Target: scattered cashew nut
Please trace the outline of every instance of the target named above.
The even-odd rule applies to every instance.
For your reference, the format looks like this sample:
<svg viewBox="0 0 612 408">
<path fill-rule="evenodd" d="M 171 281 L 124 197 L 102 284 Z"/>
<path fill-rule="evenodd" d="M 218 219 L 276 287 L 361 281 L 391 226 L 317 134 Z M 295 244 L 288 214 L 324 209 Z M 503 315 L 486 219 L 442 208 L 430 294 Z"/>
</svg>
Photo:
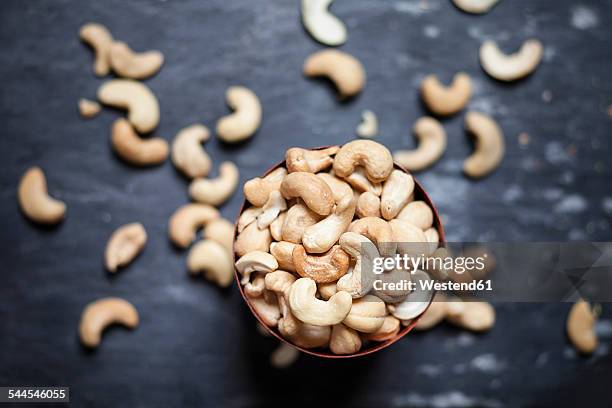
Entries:
<svg viewBox="0 0 612 408">
<path fill-rule="evenodd" d="M 362 113 L 362 122 L 357 126 L 356 132 L 359 137 L 366 138 L 372 138 L 378 134 L 378 122 L 377 117 L 374 112 L 365 109 Z"/>
<path fill-rule="evenodd" d="M 138 166 L 151 166 L 163 163 L 167 158 L 169 149 L 168 144 L 163 138 L 156 137 L 145 139 L 141 138 L 134 130 L 131 123 L 125 119 L 121 118 L 113 122 L 111 133 L 111 144 L 114 150 L 120 158 L 131 164 Z"/>
<path fill-rule="evenodd" d="M 209 139 L 209 131 L 204 125 L 198 124 L 194 124 L 180 130 L 176 135 L 172 144 L 172 161 L 176 168 L 178 169 L 189 178 L 206 177 L 211 169 L 212 163 L 210 157 L 202 147 L 202 143 Z"/>
<path fill-rule="evenodd" d="M 455 75 L 451 84 L 449 87 L 444 86 L 439 80 L 437 76 L 432 74 L 425 77 L 421 85 L 421 92 L 423 100 L 428 109 L 437 115 L 446 116 L 452 115 L 462 110 L 468 104 L 472 91 L 470 76 L 463 72 L 460 72 Z"/>
<path fill-rule="evenodd" d="M 189 188 L 189 193 L 192 199 L 198 202 L 217 206 L 228 200 L 232 195 L 236 189 L 239 179 L 239 171 L 237 166 L 233 163 L 229 161 L 224 161 L 219 168 L 219 176 L 214 179 L 197 178 L 192 181 Z"/>
<path fill-rule="evenodd" d="M 447 313 L 446 320 L 460 327 L 471 331 L 478 332 L 486 331 L 492 328 L 495 322 L 495 310 L 490 304 L 484 301 L 479 301 L 471 300 L 469 301 L 461 301 L 447 302 Z"/>
<path fill-rule="evenodd" d="M 220 119 L 217 123 L 216 131 L 219 138 L 226 142 L 231 143 L 239 142 L 252 136 L 260 126 L 262 115 L 262 110 L 260 102 L 255 93 L 245 87 L 239 86 L 231 86 L 226 93 L 226 100 L 228 104 L 235 112 Z"/>
<path fill-rule="evenodd" d="M 218 218 L 210 221 L 206 225 L 203 236 L 206 239 L 210 239 L 219 243 L 231 254 L 233 251 L 233 247 L 234 231 L 235 227 L 233 223 L 224 218 Z"/>
<path fill-rule="evenodd" d="M 213 220 L 219 218 L 219 214 L 218 210 L 211 206 L 204 204 L 186 204 L 175 211 L 171 217 L 169 223 L 169 236 L 171 241 L 177 246 L 181 248 L 187 248 L 195 239 L 197 230 Z"/>
<path fill-rule="evenodd" d="M 349 54 L 335 49 L 326 49 L 312 54 L 306 59 L 303 69 L 306 76 L 311 77 L 326 76 L 334 83 L 339 93 L 339 99 L 347 99 L 361 92 L 366 82 L 366 76 L 365 71 L 361 63 L 356 58 Z"/>
<path fill-rule="evenodd" d="M 203 273 L 205 278 L 217 284 L 222 287 L 228 287 L 231 283 L 233 279 L 233 262 L 231 254 L 227 251 L 225 247 L 216 241 L 205 239 L 195 244 L 188 253 L 187 264 L 190 274 Z"/>
<path fill-rule="evenodd" d="M 330 46 L 337 46 L 343 44 L 347 39 L 347 29 L 343 22 L 329 11 L 329 7 L 334 0 L 301 0 L 301 8 L 302 20 L 306 29 L 313 38 L 323 44 Z"/>
<path fill-rule="evenodd" d="M 113 232 L 107 244 L 105 251 L 105 262 L 107 270 L 112 273 L 116 272 L 118 268 L 128 264 L 141 252 L 145 245 L 147 240 L 147 234 L 142 224 L 138 223 L 131 223 L 122 226 Z"/>
<path fill-rule="evenodd" d="M 508 82 L 520 79 L 532 73 L 538 67 L 543 55 L 543 47 L 541 41 L 534 39 L 530 39 L 523 43 L 518 52 L 510 55 L 506 55 L 500 50 L 495 42 L 489 40 L 483 43 L 480 49 L 480 61 L 483 68 L 489 75 L 498 80 Z"/>
<path fill-rule="evenodd" d="M 489 174 L 497 168 L 503 159 L 505 148 L 504 137 L 501 129 L 494 119 L 484 114 L 476 112 L 468 112 L 465 121 L 465 125 L 468 132 L 472 133 L 475 139 L 475 148 L 473 153 L 464 161 L 463 170 L 469 177 L 480 178 Z"/>
<path fill-rule="evenodd" d="M 95 74 L 100 77 L 108 74 L 110 70 L 110 61 L 109 53 L 113 38 L 108 29 L 102 25 L 97 23 L 86 23 L 81 28 L 79 33 L 81 40 L 89 45 L 94 49 L 95 55 L 94 65 L 93 66 Z"/>
<path fill-rule="evenodd" d="M 110 64 L 113 70 L 118 76 L 137 80 L 147 78 L 157 73 L 163 64 L 164 60 L 163 54 L 158 51 L 150 51 L 139 53 L 134 52 L 125 42 L 116 41 L 111 44 L 109 51 Z"/>
<path fill-rule="evenodd" d="M 98 347 L 101 341 L 102 332 L 110 325 L 115 324 L 120 324 L 128 328 L 132 329 L 138 326 L 139 320 L 139 316 L 137 311 L 133 305 L 124 299 L 112 297 L 97 300 L 88 304 L 82 312 L 79 328 L 80 339 L 83 345 L 90 348 L 94 348 Z"/>
<path fill-rule="evenodd" d="M 488 12 L 499 0 L 453 0 L 454 4 L 460 9 L 468 13 L 477 14 L 483 14 Z"/>
<path fill-rule="evenodd" d="M 301 321 L 308 324 L 323 326 L 335 325 L 343 321 L 350 311 L 352 303 L 352 298 L 349 293 L 340 290 L 327 301 L 318 300 L 315 296 L 317 288 L 315 281 L 309 278 L 300 278 L 292 284 L 289 294 L 289 302 L 292 313 Z"/>
<path fill-rule="evenodd" d="M 56 224 L 63 219 L 66 211 L 66 203 L 53 198 L 48 195 L 46 180 L 43 171 L 38 167 L 32 167 L 25 172 L 20 181 L 18 188 L 18 198 L 21 209 L 28 219 L 34 222 L 42 224 Z"/>
<path fill-rule="evenodd" d="M 81 98 L 78 103 L 78 107 L 81 117 L 88 119 L 95 117 L 100 112 L 101 108 L 100 104 L 98 102 L 83 98 Z"/>
<path fill-rule="evenodd" d="M 98 98 L 103 104 L 128 110 L 128 119 L 139 133 L 147 133 L 156 128 L 159 122 L 159 105 L 156 97 L 147 86 L 142 83 L 128 79 L 114 79 L 106 82 L 99 87 L 97 94 Z"/>
<path fill-rule="evenodd" d="M 571 342 L 580 353 L 589 354 L 593 352 L 597 348 L 598 340 L 595 330 L 595 324 L 597 317 L 588 302 L 581 299 L 572 306 L 567 319 L 566 329 Z"/>
<path fill-rule="evenodd" d="M 292 346 L 284 342 L 280 342 L 279 346 L 274 350 L 270 356 L 270 362 L 272 366 L 278 369 L 284 369 L 290 366 L 296 362 L 300 355 L 299 350 Z"/>
<path fill-rule="evenodd" d="M 394 160 L 403 167 L 410 171 L 420 171 L 434 164 L 443 154 L 446 149 L 447 143 L 447 137 L 443 127 L 436 119 L 429 117 L 422 117 L 414 124 L 413 132 L 419 143 L 417 148 L 413 150 L 401 150 L 394 153 Z"/>
</svg>

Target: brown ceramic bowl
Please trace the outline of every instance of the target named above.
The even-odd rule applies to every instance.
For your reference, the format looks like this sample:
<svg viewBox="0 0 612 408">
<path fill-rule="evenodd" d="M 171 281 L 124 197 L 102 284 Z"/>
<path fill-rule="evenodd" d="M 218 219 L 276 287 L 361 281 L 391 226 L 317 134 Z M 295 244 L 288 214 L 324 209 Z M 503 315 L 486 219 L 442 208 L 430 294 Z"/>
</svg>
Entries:
<svg viewBox="0 0 612 408">
<path fill-rule="evenodd" d="M 235 276 L 236 282 L 242 297 L 252 313 L 262 326 L 266 328 L 270 334 L 279 340 L 289 344 L 298 349 L 304 353 L 323 358 L 338 359 L 344 359 L 362 356 L 374 353 L 387 347 L 399 340 L 412 330 L 422 315 L 412 320 L 410 324 L 399 331 L 396 336 L 391 339 L 381 342 L 371 342 L 373 346 L 361 350 L 357 353 L 346 355 L 337 355 L 328 350 L 320 349 L 306 349 L 297 346 L 286 339 L 274 329 L 267 326 L 257 314 L 249 302 L 244 292 L 243 287 L 240 282 L 241 277 L 236 269 Z M 432 201 L 415 177 L 415 183 L 414 194 L 415 200 L 421 200 L 425 202 L 432 208 L 434 217 L 434 226 L 437 230 L 439 235 L 440 243 L 445 242 L 445 235 L 439 214 Z M 268 174 L 278 168 L 285 165 L 285 161 L 281 161 L 269 169 L 262 177 Z M 237 218 L 238 219 L 244 210 L 252 206 L 245 200 L 244 200 Z M 396 163 L 394 163 L 394 167 L 405 172 L 406 170 Z M 328 148 L 332 146 L 313 148 L 312 150 L 318 150 Z M 234 242 L 237 235 L 237 221 L 234 233 Z M 236 260 L 236 255 L 234 252 L 234 257 Z"/>
</svg>

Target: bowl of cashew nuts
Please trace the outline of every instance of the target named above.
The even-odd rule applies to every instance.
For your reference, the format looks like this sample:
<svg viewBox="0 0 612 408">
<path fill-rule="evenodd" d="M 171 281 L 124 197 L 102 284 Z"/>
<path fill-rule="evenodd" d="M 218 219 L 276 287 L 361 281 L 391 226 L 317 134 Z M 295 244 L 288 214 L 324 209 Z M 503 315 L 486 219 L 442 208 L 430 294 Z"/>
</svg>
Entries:
<svg viewBox="0 0 612 408">
<path fill-rule="evenodd" d="M 235 274 L 240 292 L 253 315 L 273 336 L 305 353 L 326 358 L 347 358 L 369 354 L 389 346 L 411 331 L 431 303 L 433 293 L 417 302 L 409 298 L 412 294 L 390 290 L 376 290 L 361 274 L 361 248 L 364 243 L 371 244 L 381 256 L 391 256 L 402 252 L 402 243 L 420 243 L 432 253 L 445 238 L 440 218 L 429 196 L 412 175 L 396 163 L 385 146 L 370 140 L 355 140 L 344 145 L 311 149 L 293 148 L 287 150 L 284 161 L 275 165 L 262 176 L 247 181 L 244 185 L 245 199 L 236 223 L 234 239 Z M 411 280 L 410 272 L 397 270 L 392 273 L 406 273 Z"/>
</svg>

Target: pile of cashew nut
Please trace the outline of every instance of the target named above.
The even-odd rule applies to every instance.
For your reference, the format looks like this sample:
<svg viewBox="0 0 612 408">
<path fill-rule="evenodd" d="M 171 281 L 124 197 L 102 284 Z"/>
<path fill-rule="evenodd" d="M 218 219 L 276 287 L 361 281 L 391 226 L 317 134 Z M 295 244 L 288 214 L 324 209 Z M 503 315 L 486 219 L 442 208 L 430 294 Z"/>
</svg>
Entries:
<svg viewBox="0 0 612 408">
<path fill-rule="evenodd" d="M 368 256 L 393 256 L 397 253 L 406 253 L 419 244 L 427 255 L 438 249 L 439 239 L 432 208 L 414 195 L 415 183 L 411 175 L 395 167 L 391 153 L 382 145 L 370 140 L 355 140 L 342 146 L 316 150 L 292 148 L 286 152 L 284 165 L 261 177 L 247 181 L 244 186 L 244 194 L 250 206 L 245 208 L 239 217 L 234 248 L 236 258 L 235 267 L 240 275 L 244 293 L 252 309 L 266 326 L 274 329 L 292 344 L 305 349 L 322 348 L 340 355 L 355 354 L 372 342 L 383 342 L 394 338 L 400 331 L 402 324 L 407 325 L 424 312 L 430 302 L 432 294 L 425 291 L 404 292 L 376 289 L 372 285 L 370 274 L 360 271 Z M 484 313 L 467 302 L 463 308 L 456 307 L 448 316 L 464 328 L 483 330 L 492 326 L 491 317 L 484 323 L 474 315 Z M 388 273 L 389 278 L 431 279 L 428 272 L 397 270 Z M 362 244 L 371 244 L 376 254 L 363 253 Z"/>
</svg>

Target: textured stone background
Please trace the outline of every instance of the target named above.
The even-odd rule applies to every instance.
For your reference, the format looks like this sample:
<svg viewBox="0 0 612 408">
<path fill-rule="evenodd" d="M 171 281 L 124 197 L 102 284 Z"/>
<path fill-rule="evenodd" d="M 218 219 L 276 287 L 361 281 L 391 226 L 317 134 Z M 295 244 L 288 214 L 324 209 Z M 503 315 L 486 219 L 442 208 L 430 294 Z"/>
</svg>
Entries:
<svg viewBox="0 0 612 408">
<path fill-rule="evenodd" d="M 306 80 L 300 73 L 304 57 L 321 48 L 302 29 L 296 0 L 77 1 L 5 0 L 0 3 L 0 113 L 2 138 L 0 184 L 1 197 L 0 385 L 70 385 L 74 406 L 244 406 L 335 402 L 355 406 L 569 406 L 573 405 L 610 406 L 607 386 L 612 375 L 612 356 L 608 353 L 612 328 L 607 306 L 598 329 L 603 343 L 594 357 L 580 358 L 569 348 L 563 331 L 568 304 L 508 304 L 498 307 L 498 324 L 492 332 L 478 337 L 444 326 L 423 334 L 412 334 L 386 351 L 355 361 L 330 362 L 305 357 L 284 373 L 268 368 L 268 354 L 276 345 L 256 333 L 253 322 L 235 288 L 223 292 L 201 279 L 188 278 L 185 268 L 186 253 L 174 250 L 165 236 L 168 216 L 187 200 L 185 180 L 168 164 L 145 171 L 122 164 L 109 149 L 109 126 L 120 113 L 109 109 L 90 122 L 80 119 L 75 106 L 79 97 L 93 97 L 102 80 L 92 76 L 92 52 L 77 39 L 81 23 L 97 20 L 137 50 L 159 48 L 167 58 L 161 73 L 146 82 L 160 99 L 162 118 L 157 134 L 170 141 L 180 127 L 199 121 L 210 127 L 227 112 L 223 93 L 228 86 L 242 83 L 258 93 L 265 111 L 262 127 L 251 141 L 235 147 L 222 146 L 215 138 L 205 145 L 217 164 L 230 158 L 240 166 L 242 181 L 260 174 L 290 146 L 312 147 L 350 141 L 364 108 L 379 114 L 381 142 L 393 149 L 413 147 L 410 125 L 424 113 L 416 89 L 423 75 L 434 72 L 447 81 L 458 70 L 467 71 L 476 83 L 470 107 L 493 115 L 504 129 L 508 152 L 500 169 L 490 178 L 475 183 L 462 177 L 461 164 L 471 147 L 459 116 L 444 121 L 450 146 L 441 162 L 418 177 L 441 210 L 449 240 L 609 240 L 612 209 L 609 106 L 612 102 L 612 61 L 610 52 L 612 1 L 505 0 L 488 15 L 477 17 L 462 13 L 444 0 L 409 0 L 338 0 L 332 9 L 349 26 L 349 41 L 341 48 L 359 57 L 368 71 L 368 85 L 361 96 L 347 104 L 337 104 L 333 90 L 323 81 Z M 76 330 L 82 307 L 96 297 L 120 295 L 136 304 L 142 320 L 138 331 L 109 330 L 99 351 L 89 354 L 79 346 Z M 492 37 L 508 52 L 533 35 L 545 43 L 545 60 L 533 77 L 508 86 L 488 78 L 478 66 L 478 45 Z M 68 202 L 67 220 L 56 229 L 41 229 L 28 223 L 19 213 L 14 192 L 21 173 L 32 164 L 44 167 L 52 194 Z M 130 268 L 112 277 L 104 272 L 101 257 L 107 237 L 118 225 L 140 220 L 150 233 L 146 250 Z M 235 218 L 242 196 L 237 193 L 222 210 L 227 219 Z M 529 133 L 529 145 L 520 146 L 518 134 Z"/>
</svg>

